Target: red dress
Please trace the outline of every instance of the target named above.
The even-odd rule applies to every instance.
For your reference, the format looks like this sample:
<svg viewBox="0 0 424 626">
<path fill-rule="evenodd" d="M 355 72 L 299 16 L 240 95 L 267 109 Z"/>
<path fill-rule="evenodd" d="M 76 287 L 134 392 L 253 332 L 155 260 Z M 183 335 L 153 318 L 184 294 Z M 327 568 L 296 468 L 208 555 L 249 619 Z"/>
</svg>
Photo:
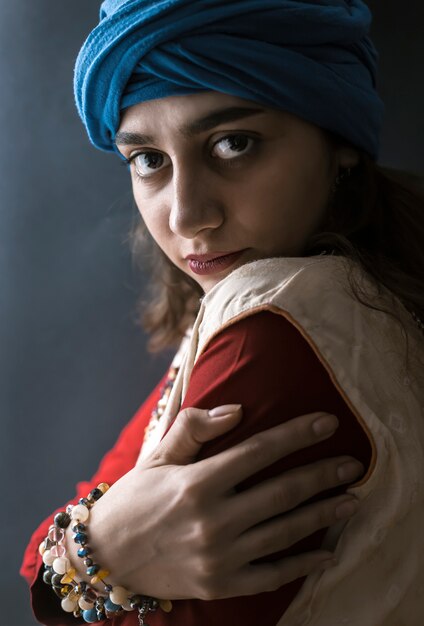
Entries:
<svg viewBox="0 0 424 626">
<path fill-rule="evenodd" d="M 329 439 L 279 461 L 248 480 L 240 487 L 245 488 L 288 469 L 330 456 L 351 455 L 359 459 L 367 469 L 371 459 L 371 447 L 367 436 L 333 383 L 329 375 L 307 342 L 295 327 L 283 317 L 267 312 L 260 312 L 244 319 L 226 329 L 213 339 L 195 365 L 183 407 L 212 408 L 223 404 L 241 403 L 243 407 L 243 420 L 233 431 L 203 446 L 199 458 L 206 458 L 233 445 L 258 432 L 300 415 L 318 411 L 327 411 L 338 416 L 340 423 L 338 431 Z M 149 626 L 234 626 L 239 624 L 245 626 L 275 626 L 303 583 L 302 578 L 273 592 L 215 601 L 183 600 L 174 602 L 172 612 L 166 615 L 162 610 L 148 616 Z M 106 454 L 91 481 L 78 484 L 76 498 L 84 496 L 99 482 L 113 483 L 134 466 L 142 443 L 145 428 L 160 395 L 161 382 L 124 429 L 112 450 Z M 38 545 L 46 535 L 54 513 L 35 531 L 26 550 L 21 572 L 31 586 L 31 600 L 35 616 L 44 625 L 86 624 L 61 610 L 59 600 L 41 578 L 42 560 L 38 553 Z M 320 547 L 325 531 L 320 531 L 281 553 L 278 557 Z M 135 611 L 102 623 L 124 626 L 136 626 L 138 622 Z M 335 495 L 343 492 L 345 487 L 332 490 L 325 495 Z"/>
</svg>

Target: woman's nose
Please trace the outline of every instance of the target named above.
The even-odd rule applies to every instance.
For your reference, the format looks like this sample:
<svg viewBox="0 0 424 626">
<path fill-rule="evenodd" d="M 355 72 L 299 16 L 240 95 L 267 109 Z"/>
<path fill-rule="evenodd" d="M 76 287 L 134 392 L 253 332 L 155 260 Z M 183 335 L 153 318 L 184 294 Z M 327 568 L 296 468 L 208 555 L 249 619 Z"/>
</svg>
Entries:
<svg viewBox="0 0 424 626">
<path fill-rule="evenodd" d="M 191 168 L 190 172 L 181 172 L 175 173 L 172 185 L 172 196 L 170 203 L 169 225 L 172 232 L 182 237 L 192 239 L 200 232 L 204 230 L 218 228 L 224 220 L 224 209 L 220 195 L 220 190 L 210 176 L 206 175 L 195 168 Z"/>
</svg>

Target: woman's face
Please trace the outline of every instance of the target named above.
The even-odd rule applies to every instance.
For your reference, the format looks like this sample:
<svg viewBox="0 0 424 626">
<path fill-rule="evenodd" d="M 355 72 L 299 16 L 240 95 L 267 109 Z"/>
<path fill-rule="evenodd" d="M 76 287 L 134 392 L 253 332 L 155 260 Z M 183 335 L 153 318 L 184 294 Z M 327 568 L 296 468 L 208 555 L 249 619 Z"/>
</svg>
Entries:
<svg viewBox="0 0 424 626">
<path fill-rule="evenodd" d="M 195 280 L 206 292 L 238 266 L 254 260 L 279 256 L 300 256 L 308 239 L 316 230 L 324 215 L 335 179 L 340 168 L 351 167 L 357 163 L 357 154 L 352 149 L 331 147 L 325 134 L 317 127 L 291 114 L 267 108 L 247 100 L 215 92 L 203 92 L 195 95 L 170 97 L 138 104 L 125 111 L 116 138 L 117 147 L 126 158 L 130 159 L 134 198 L 146 226 L 161 249 L 176 266 Z"/>
</svg>

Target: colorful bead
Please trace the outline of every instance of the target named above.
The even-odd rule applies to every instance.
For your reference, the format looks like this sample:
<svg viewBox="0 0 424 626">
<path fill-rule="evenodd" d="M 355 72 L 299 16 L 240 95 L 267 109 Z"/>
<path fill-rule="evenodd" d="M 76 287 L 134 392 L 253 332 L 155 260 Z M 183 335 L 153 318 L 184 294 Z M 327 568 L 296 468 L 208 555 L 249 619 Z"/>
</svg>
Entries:
<svg viewBox="0 0 424 626">
<path fill-rule="evenodd" d="M 66 553 L 66 548 L 62 545 L 58 544 L 60 545 L 56 545 L 51 548 L 50 553 L 57 558 L 58 557 L 63 557 Z"/>
<path fill-rule="evenodd" d="M 62 575 L 66 573 L 68 569 L 70 569 L 71 565 L 69 559 L 66 557 L 59 557 L 54 560 L 52 565 L 55 572 Z"/>
<path fill-rule="evenodd" d="M 54 545 L 53 541 L 50 541 L 50 540 L 47 536 L 44 540 L 44 546 L 45 550 L 50 550 Z"/>
<path fill-rule="evenodd" d="M 46 584 L 51 585 L 52 576 L 54 575 L 53 571 L 50 569 L 46 569 L 43 574 L 43 580 Z"/>
<path fill-rule="evenodd" d="M 61 601 L 61 603 L 62 609 L 66 612 L 71 613 L 76 609 L 77 603 L 67 597 Z"/>
<path fill-rule="evenodd" d="M 68 569 L 64 576 L 61 579 L 61 583 L 64 584 L 70 583 L 74 580 L 76 575 L 76 571 L 75 569 L 71 567 L 72 568 Z"/>
<path fill-rule="evenodd" d="M 96 488 L 90 492 L 89 497 L 95 501 L 96 501 L 102 497 L 103 493 L 100 489 Z"/>
<path fill-rule="evenodd" d="M 94 603 L 97 599 L 98 596 L 97 596 L 96 592 L 89 587 L 87 585 L 87 588 L 83 594 L 82 595 L 87 599 L 85 600 L 90 601 Z"/>
<path fill-rule="evenodd" d="M 71 528 L 74 533 L 86 531 L 86 525 L 82 523 L 76 523 Z"/>
<path fill-rule="evenodd" d="M 61 581 L 62 579 L 62 575 L 57 573 L 53 573 L 51 580 L 51 584 L 56 587 L 59 587 L 59 589 L 62 585 Z"/>
<path fill-rule="evenodd" d="M 84 547 L 78 549 L 77 554 L 80 558 L 83 558 L 87 556 L 91 551 L 89 547 L 85 545 Z"/>
<path fill-rule="evenodd" d="M 99 620 L 97 618 L 97 612 L 95 608 L 87 610 L 83 610 L 82 615 L 83 620 L 88 623 L 93 623 Z"/>
<path fill-rule="evenodd" d="M 171 612 L 172 608 L 172 602 L 169 600 L 159 600 L 159 605 L 162 610 L 167 613 Z"/>
<path fill-rule="evenodd" d="M 127 600 L 129 595 L 126 589 L 120 586 L 115 586 L 110 593 L 110 597 L 111 601 L 115 604 L 122 605 Z"/>
<path fill-rule="evenodd" d="M 94 562 L 93 559 L 89 558 L 85 558 L 83 562 L 86 567 L 88 567 L 92 565 L 93 565 Z"/>
<path fill-rule="evenodd" d="M 64 529 L 60 527 L 54 527 L 54 526 L 49 529 L 48 536 L 51 542 L 58 543 L 59 543 L 64 540 L 65 533 Z"/>
<path fill-rule="evenodd" d="M 103 579 L 108 577 L 111 573 L 107 570 L 104 570 L 100 569 L 96 575 L 92 578 L 91 579 L 91 584 L 93 585 L 103 581 Z"/>
<path fill-rule="evenodd" d="M 121 608 L 122 607 L 118 604 L 116 604 L 109 598 L 107 598 L 104 604 L 105 609 L 111 612 L 116 612 L 120 610 Z"/>
<path fill-rule="evenodd" d="M 103 482 L 98 485 L 97 484 L 97 489 L 99 489 L 104 494 L 109 489 L 109 485 L 108 484 Z"/>
<path fill-rule="evenodd" d="M 61 528 L 67 528 L 71 520 L 71 519 L 70 515 L 66 512 L 59 512 L 54 518 L 54 525 Z"/>
<path fill-rule="evenodd" d="M 52 555 L 50 550 L 46 550 L 43 555 L 42 558 L 44 564 L 51 567 L 56 557 Z"/>
<path fill-rule="evenodd" d="M 79 504 L 72 508 L 71 516 L 73 520 L 77 520 L 83 522 L 87 521 L 89 517 L 89 510 L 86 505 L 85 507 L 83 504 Z"/>
<path fill-rule="evenodd" d="M 90 600 L 85 596 L 84 596 L 80 598 L 79 597 L 78 604 L 82 610 L 90 610 L 94 608 L 94 602 Z"/>
<path fill-rule="evenodd" d="M 121 605 L 124 610 L 127 611 L 132 611 L 134 610 L 132 606 L 129 598 Z"/>
<path fill-rule="evenodd" d="M 87 572 L 86 572 L 88 576 L 92 576 L 96 575 L 99 571 L 100 570 L 100 566 L 96 564 L 92 565 L 87 568 Z"/>
<path fill-rule="evenodd" d="M 143 598 L 141 595 L 137 594 L 135 595 L 133 595 L 130 599 L 130 603 L 133 609 L 143 604 Z"/>
<path fill-rule="evenodd" d="M 81 592 L 77 584 L 73 589 L 69 592 L 68 597 L 73 600 L 78 601 L 78 600 L 81 596 Z"/>
<path fill-rule="evenodd" d="M 79 532 L 73 535 L 74 542 L 80 544 L 80 545 L 84 545 L 87 543 L 88 539 L 87 535 L 86 534 L 82 532 Z"/>
</svg>

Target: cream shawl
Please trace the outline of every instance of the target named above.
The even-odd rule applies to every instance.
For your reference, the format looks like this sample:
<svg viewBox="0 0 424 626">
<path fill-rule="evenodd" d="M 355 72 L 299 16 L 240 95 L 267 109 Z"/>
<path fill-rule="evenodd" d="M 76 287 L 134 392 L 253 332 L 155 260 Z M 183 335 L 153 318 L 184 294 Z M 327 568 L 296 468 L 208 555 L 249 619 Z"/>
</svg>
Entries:
<svg viewBox="0 0 424 626">
<path fill-rule="evenodd" d="M 325 546 L 334 549 L 338 564 L 335 568 L 309 576 L 277 626 L 423 626 L 424 619 L 424 337 L 406 310 L 384 290 L 378 293 L 359 268 L 341 257 L 331 256 L 259 260 L 238 268 L 217 285 L 204 297 L 165 413 L 153 441 L 147 441 L 142 451 L 143 456 L 156 445 L 165 430 L 177 414 L 187 389 L 194 364 L 211 339 L 224 328 L 260 310 L 269 310 L 286 318 L 295 325 L 313 349 L 331 377 L 335 385 L 369 436 L 373 449 L 371 466 L 365 478 L 350 489 L 361 502 L 360 510 L 354 518 L 331 528 L 326 535 Z M 407 355 L 405 338 L 399 325 L 390 315 L 364 306 L 350 294 L 348 279 L 349 268 L 360 285 L 372 298 L 372 302 L 396 311 L 406 325 L 409 347 Z"/>
</svg>

